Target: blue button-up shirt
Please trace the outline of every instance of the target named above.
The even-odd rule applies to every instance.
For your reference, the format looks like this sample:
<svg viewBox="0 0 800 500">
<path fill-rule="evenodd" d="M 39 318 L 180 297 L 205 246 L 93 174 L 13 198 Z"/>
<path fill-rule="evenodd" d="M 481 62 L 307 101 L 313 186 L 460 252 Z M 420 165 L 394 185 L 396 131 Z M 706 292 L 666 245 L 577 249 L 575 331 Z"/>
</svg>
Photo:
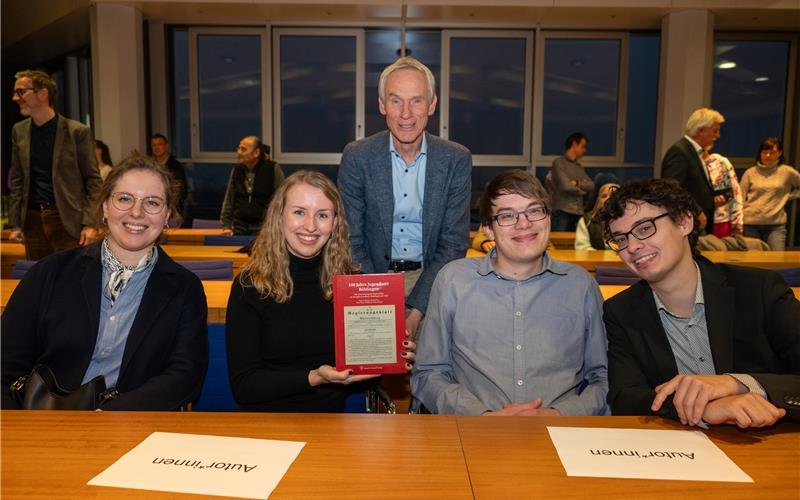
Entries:
<svg viewBox="0 0 800 500">
<path fill-rule="evenodd" d="M 418 344 L 416 362 L 411 381 L 413 394 L 432 412 L 448 414 L 479 415 L 486 411 L 496 411 L 511 403 L 524 403 L 542 397 L 542 407 L 554 407 L 563 415 L 607 415 L 607 345 L 602 313 L 602 297 L 594 279 L 581 267 L 569 263 L 552 260 L 545 253 L 541 272 L 520 281 L 504 276 L 494 269 L 492 259 L 497 254 L 494 248 L 489 255 L 481 258 L 456 260 L 448 264 L 439 272 L 433 286 L 426 317 Z"/>
<path fill-rule="evenodd" d="M 407 164 L 395 148 L 393 138 L 390 133 L 389 138 L 392 163 L 394 206 L 392 236 L 392 260 L 401 260 L 423 262 L 422 229 L 422 217 L 427 155 L 427 141 L 424 134 L 421 145 L 420 152 L 411 164 Z"/>
<path fill-rule="evenodd" d="M 96 343 L 89 366 L 84 376 L 82 383 L 86 383 L 98 375 L 104 375 L 107 388 L 116 387 L 127 339 L 140 304 L 143 293 L 158 257 L 158 252 L 156 248 L 153 258 L 146 268 L 133 274 L 112 305 L 107 289 L 109 274 L 104 267 L 102 275 L 102 291 L 100 316 Z"/>
</svg>

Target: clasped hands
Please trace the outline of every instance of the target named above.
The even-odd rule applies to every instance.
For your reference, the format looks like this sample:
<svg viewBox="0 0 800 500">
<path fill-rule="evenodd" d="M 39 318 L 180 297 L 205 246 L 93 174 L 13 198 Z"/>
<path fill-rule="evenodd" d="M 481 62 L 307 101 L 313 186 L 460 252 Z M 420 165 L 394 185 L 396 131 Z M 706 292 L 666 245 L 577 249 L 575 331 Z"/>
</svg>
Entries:
<svg viewBox="0 0 800 500">
<path fill-rule="evenodd" d="M 703 421 L 709 424 L 734 424 L 741 428 L 771 426 L 786 414 L 785 410 L 772 405 L 768 400 L 758 395 L 750 393 L 747 387 L 731 375 L 677 375 L 671 380 L 656 387 L 656 395 L 651 406 L 651 411 L 658 412 L 669 395 L 673 395 L 673 402 L 681 422 L 686 425 L 694 426 Z"/>
<path fill-rule="evenodd" d="M 560 412 L 554 408 L 542 408 L 541 406 L 543 401 L 541 397 L 525 403 L 514 403 L 506 405 L 501 410 L 483 412 L 483 416 L 560 416 Z"/>
</svg>

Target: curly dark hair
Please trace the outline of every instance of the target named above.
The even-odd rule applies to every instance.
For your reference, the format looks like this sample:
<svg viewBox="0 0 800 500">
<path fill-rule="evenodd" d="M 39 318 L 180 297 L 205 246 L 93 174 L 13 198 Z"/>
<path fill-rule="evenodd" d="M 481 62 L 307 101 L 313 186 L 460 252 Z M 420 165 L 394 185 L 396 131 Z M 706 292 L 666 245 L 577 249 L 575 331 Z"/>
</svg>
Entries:
<svg viewBox="0 0 800 500">
<path fill-rule="evenodd" d="M 700 231 L 698 217 L 702 210 L 691 194 L 687 191 L 674 179 L 654 179 L 650 180 L 636 180 L 623 183 L 612 195 L 595 216 L 602 226 L 606 239 L 611 236 L 609 223 L 622 217 L 628 204 L 644 202 L 656 206 L 664 208 L 672 221 L 677 223 L 687 213 L 692 215 L 694 219 L 694 227 L 688 238 L 693 253 L 699 253 L 697 246 Z"/>
</svg>

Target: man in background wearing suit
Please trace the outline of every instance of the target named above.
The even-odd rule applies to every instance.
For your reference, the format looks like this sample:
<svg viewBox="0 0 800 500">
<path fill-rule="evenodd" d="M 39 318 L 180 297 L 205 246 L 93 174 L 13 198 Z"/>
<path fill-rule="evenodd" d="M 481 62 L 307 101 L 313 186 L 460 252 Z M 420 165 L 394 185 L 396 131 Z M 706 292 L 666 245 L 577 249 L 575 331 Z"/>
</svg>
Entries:
<svg viewBox="0 0 800 500">
<path fill-rule="evenodd" d="M 96 221 L 92 220 L 93 201 L 103 182 L 96 165 L 95 146 L 91 130 L 82 124 L 55 113 L 56 82 L 48 75 L 40 71 L 26 70 L 17 74 L 12 98 L 19 106 L 21 115 L 29 117 L 15 124 L 12 130 L 12 153 L 9 177 L 10 189 L 9 226 L 13 228 L 9 239 L 25 243 L 26 259 L 37 260 L 53 253 L 93 242 L 96 238 Z"/>
<path fill-rule="evenodd" d="M 661 166 L 661 178 L 674 178 L 690 192 L 702 209 L 710 226 L 710 222 L 714 220 L 714 210 L 716 206 L 725 204 L 733 193 L 714 193 L 703 159 L 703 153 L 705 148 L 711 147 L 720 136 L 720 128 L 725 119 L 718 111 L 708 108 L 701 108 L 694 111 L 687 120 L 684 133 L 684 137 L 670 147 L 665 154 Z"/>
<path fill-rule="evenodd" d="M 605 321 L 608 338 L 609 389 L 608 400 L 614 415 L 656 415 L 678 419 L 687 425 L 714 424 L 735 424 L 741 428 L 770 426 L 784 416 L 800 421 L 800 407 L 795 402 L 800 394 L 800 304 L 782 278 L 773 271 L 713 263 L 693 253 L 699 231 L 695 222 L 701 209 L 690 194 L 671 179 L 624 183 L 603 206 L 598 217 L 605 228 L 609 246 L 619 254 L 620 260 L 643 280 L 605 302 Z"/>
<path fill-rule="evenodd" d="M 175 189 L 178 194 L 178 202 L 177 206 L 182 216 L 185 216 L 186 204 L 186 200 L 188 192 L 188 188 L 184 165 L 179 161 L 170 153 L 168 140 L 163 134 L 157 133 L 151 136 L 151 149 L 153 156 L 160 165 L 168 170 L 173 176 Z"/>
<path fill-rule="evenodd" d="M 426 310 L 430 292 L 435 276 L 445 263 L 465 256 L 469 241 L 469 206 L 471 186 L 471 153 L 461 145 L 443 140 L 424 131 L 429 117 L 434 113 L 437 101 L 434 76 L 427 67 L 415 59 L 405 56 L 383 70 L 379 82 L 379 109 L 386 117 L 388 130 L 349 144 L 345 147 L 338 173 L 338 184 L 344 203 L 355 260 L 365 273 L 404 272 L 406 286 L 407 330 L 413 337 Z"/>
</svg>

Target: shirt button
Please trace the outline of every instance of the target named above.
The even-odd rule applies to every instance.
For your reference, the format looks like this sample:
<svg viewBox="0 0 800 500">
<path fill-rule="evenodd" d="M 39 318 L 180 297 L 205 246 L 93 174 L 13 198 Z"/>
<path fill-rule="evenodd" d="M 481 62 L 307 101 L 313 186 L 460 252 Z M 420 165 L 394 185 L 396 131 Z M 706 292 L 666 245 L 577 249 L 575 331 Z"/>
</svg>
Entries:
<svg viewBox="0 0 800 500">
<path fill-rule="evenodd" d="M 515 316 L 519 317 L 520 315 L 521 317 L 521 313 L 522 312 L 519 311 L 515 312 Z"/>
<path fill-rule="evenodd" d="M 404 232 L 404 230 L 402 229 L 400 229 L 400 232 Z"/>
<path fill-rule="evenodd" d="M 704 363 L 705 359 L 704 357 L 700 357 L 699 359 L 702 363 L 703 361 Z"/>
<path fill-rule="evenodd" d="M 113 321 L 117 318 L 113 315 L 109 317 L 110 321 Z"/>
<path fill-rule="evenodd" d="M 405 216 L 401 216 L 401 219 L 405 219 Z"/>
<path fill-rule="evenodd" d="M 516 349 L 517 351 L 521 351 L 522 350 L 522 346 L 520 345 L 516 345 Z"/>
<path fill-rule="evenodd" d="M 407 169 L 405 169 L 405 171 L 407 174 L 409 170 Z"/>
<path fill-rule="evenodd" d="M 407 194 L 402 195 L 405 197 L 407 197 Z"/>
<path fill-rule="evenodd" d="M 403 251 L 406 252 L 407 250 L 407 248 L 404 248 Z"/>
<path fill-rule="evenodd" d="M 516 381 L 518 386 L 522 386 L 524 383 L 524 381 L 520 379 Z"/>
</svg>

